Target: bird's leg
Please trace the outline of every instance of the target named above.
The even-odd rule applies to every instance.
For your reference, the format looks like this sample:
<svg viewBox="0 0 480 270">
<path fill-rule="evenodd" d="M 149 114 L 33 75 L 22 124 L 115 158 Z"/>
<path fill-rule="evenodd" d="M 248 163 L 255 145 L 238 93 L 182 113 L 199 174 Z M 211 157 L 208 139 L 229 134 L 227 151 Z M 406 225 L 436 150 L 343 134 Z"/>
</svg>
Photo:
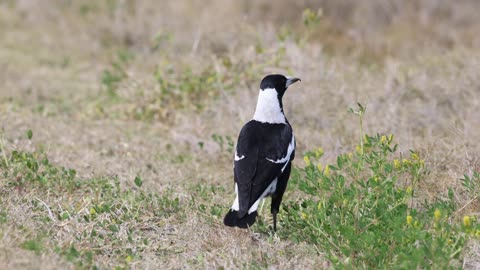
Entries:
<svg viewBox="0 0 480 270">
<path fill-rule="evenodd" d="M 273 218 L 273 226 L 274 232 L 276 232 L 277 226 L 277 215 L 279 211 L 280 204 L 282 199 L 280 196 L 272 196 L 272 200 L 271 211 Z"/>
<path fill-rule="evenodd" d="M 273 218 L 273 227 L 275 233 L 277 229 L 276 230 L 277 216 L 278 211 L 274 211 L 272 212 Z"/>
<path fill-rule="evenodd" d="M 272 193 L 271 212 L 273 216 L 274 226 L 274 231 L 276 231 L 277 215 L 280 209 L 280 205 L 282 201 L 282 198 L 287 186 L 287 182 L 290 174 L 291 167 L 291 163 L 289 163 L 286 168 L 284 172 L 278 179 L 278 183 L 276 189 L 276 191 L 273 195 Z"/>
</svg>

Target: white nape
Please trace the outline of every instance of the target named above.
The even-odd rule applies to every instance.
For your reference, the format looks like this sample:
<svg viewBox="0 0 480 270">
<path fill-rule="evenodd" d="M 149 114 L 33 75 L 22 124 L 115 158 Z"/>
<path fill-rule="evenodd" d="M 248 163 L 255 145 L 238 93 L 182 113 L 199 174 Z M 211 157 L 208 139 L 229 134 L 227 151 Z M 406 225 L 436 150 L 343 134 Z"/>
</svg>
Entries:
<svg viewBox="0 0 480 270">
<path fill-rule="evenodd" d="M 266 197 L 272 194 L 276 191 L 277 179 L 276 177 L 272 182 L 265 190 L 261 195 L 250 208 L 248 211 L 248 214 L 250 214 L 258 209 L 258 206 L 261 200 Z"/>
<path fill-rule="evenodd" d="M 254 114 L 253 119 L 254 120 L 265 123 L 286 123 L 285 117 L 282 111 L 279 103 L 277 91 L 273 88 L 267 88 L 263 90 L 260 90 L 257 103 L 256 109 Z"/>
<path fill-rule="evenodd" d="M 284 163 L 286 164 L 282 167 L 281 172 L 283 172 L 286 167 L 287 166 L 290 159 L 292 153 L 295 147 L 295 138 L 292 133 L 292 139 L 288 146 L 287 153 L 283 158 L 276 160 L 274 160 L 267 158 L 266 159 L 271 162 L 276 163 Z"/>
<path fill-rule="evenodd" d="M 243 155 L 239 157 L 236 151 L 235 154 L 234 160 L 237 161 L 242 160 L 242 159 L 246 157 Z"/>
<path fill-rule="evenodd" d="M 237 183 L 235 183 L 235 192 L 237 195 L 231 208 L 231 209 L 235 211 L 239 211 L 239 203 L 238 188 Z"/>
</svg>

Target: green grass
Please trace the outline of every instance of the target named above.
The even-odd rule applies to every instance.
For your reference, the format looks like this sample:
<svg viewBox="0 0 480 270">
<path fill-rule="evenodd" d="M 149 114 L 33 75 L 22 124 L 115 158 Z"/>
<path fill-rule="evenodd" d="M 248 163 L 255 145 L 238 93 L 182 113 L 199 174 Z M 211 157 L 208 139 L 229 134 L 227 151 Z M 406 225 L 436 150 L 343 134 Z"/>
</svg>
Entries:
<svg viewBox="0 0 480 270">
<path fill-rule="evenodd" d="M 279 239 L 310 243 L 315 246 L 318 254 L 326 253 L 328 259 L 337 269 L 398 269 L 429 268 L 440 269 L 461 267 L 466 245 L 469 240 L 480 236 L 480 225 L 473 216 L 459 215 L 463 207 L 456 200 L 451 189 L 431 201 L 420 201 L 417 186 L 430 173 L 418 151 L 411 151 L 407 154 L 398 154 L 393 135 L 363 135 L 355 151 L 337 156 L 335 164 L 322 166 L 319 161 L 324 153 L 322 149 L 305 152 L 305 168 L 294 168 L 289 189 L 298 190 L 300 199 L 287 201 L 283 204 L 278 235 Z M 122 187 L 116 177 L 79 178 L 75 170 L 53 165 L 43 152 L 13 151 L 7 154 L 2 146 L 3 157 L 0 162 L 0 171 L 5 182 L 3 188 L 13 195 L 0 216 L 0 227 L 8 224 L 8 204 L 25 204 L 32 208 L 33 227 L 23 224 L 14 224 L 15 230 L 24 231 L 28 236 L 19 246 L 38 255 L 53 251 L 78 268 L 85 269 L 109 267 L 129 268 L 131 264 L 142 260 L 144 253 L 153 251 L 160 242 L 155 228 L 174 217 L 176 223 L 184 223 L 192 211 L 203 217 L 205 223 L 213 226 L 221 221 L 227 205 L 212 202 L 211 197 L 224 196 L 228 193 L 223 187 L 201 183 L 188 187 L 190 198 L 181 201 L 173 188 L 160 193 L 144 190 L 142 178 L 137 175 L 128 186 Z M 480 195 L 480 175 L 475 173 L 471 176 L 465 175 L 462 181 L 464 189 L 474 199 Z M 268 221 L 263 216 L 253 229 L 272 239 L 273 235 Z M 75 223 L 75 230 L 69 237 L 69 241 L 56 237 L 64 226 Z M 249 267 L 267 267 L 268 255 L 264 254 L 266 261 L 253 261 Z M 223 136 L 216 135 L 211 139 L 223 149 Z M 360 111 L 351 110 L 362 119 L 366 109 L 360 105 Z M 29 141 L 33 138 L 33 132 L 28 130 L 26 136 Z M 35 193 L 35 198 L 26 198 L 21 195 Z M 203 258 L 197 258 L 192 264 L 202 264 Z M 107 265 L 101 258 L 108 255 L 110 261 Z M 228 151 L 233 150 L 228 142 Z"/>
<path fill-rule="evenodd" d="M 161 226 L 168 217 L 175 216 L 176 222 L 181 222 L 185 217 L 185 207 L 170 189 L 162 193 L 147 192 L 141 188 L 141 180 L 138 176 L 131 182 L 136 185 L 122 189 L 117 178 L 113 177 L 77 178 L 75 170 L 53 166 L 43 152 L 35 152 L 13 151 L 0 162 L 0 170 L 3 179 L 13 179 L 3 184 L 3 188 L 8 192 L 15 195 L 7 202 L 3 200 L 2 205 L 8 211 L 8 204 L 24 203 L 32 208 L 35 227 L 30 227 L 26 224 L 15 224 L 16 230 L 25 230 L 29 237 L 21 244 L 21 248 L 33 251 L 37 254 L 46 253 L 54 251 L 79 268 L 86 269 L 108 266 L 99 259 L 99 255 L 107 255 L 114 261 L 113 265 L 123 268 L 142 258 L 142 252 L 151 249 L 159 238 L 150 234 L 157 226 Z M 76 229 L 68 242 L 56 237 L 64 226 L 68 227 L 70 223 L 75 223 Z M 7 214 L 2 212 L 0 226 L 7 225 Z M 25 198 L 21 195 L 35 193 L 35 198 Z M 33 137 L 29 131 L 28 138 Z"/>
<path fill-rule="evenodd" d="M 277 235 L 272 233 L 265 211 L 253 229 L 273 241 L 274 237 L 299 243 L 305 242 L 314 246 L 319 255 L 325 253 L 328 260 L 336 269 L 407 269 L 426 268 L 441 269 L 461 267 L 468 241 L 480 237 L 480 225 L 473 216 L 460 214 L 465 206 L 456 201 L 453 190 L 449 189 L 432 200 L 423 200 L 418 185 L 431 173 L 419 152 L 413 150 L 399 154 L 392 135 L 364 135 L 362 125 L 366 108 L 360 104 L 358 110 L 349 110 L 360 119 L 360 141 L 354 151 L 339 155 L 335 163 L 323 166 L 320 162 L 324 152 L 320 147 L 304 154 L 305 167 L 295 167 L 292 173 L 289 190 L 297 190 L 296 200 L 286 199 L 280 217 L 280 228 Z M 11 195 L 9 201 L 2 200 L 5 211 L 0 213 L 0 227 L 8 225 L 9 205 L 24 204 L 31 208 L 32 224 L 14 224 L 14 229 L 27 235 L 19 246 L 38 255 L 55 252 L 79 269 L 94 269 L 107 267 L 128 268 L 142 259 L 144 253 L 155 251 L 165 255 L 171 252 L 158 247 L 162 242 L 157 234 L 158 226 L 167 225 L 173 217 L 175 224 L 186 222 L 193 212 L 202 217 L 204 223 L 213 226 L 219 223 L 228 206 L 210 199 L 225 196 L 229 193 L 221 186 L 199 183 L 187 187 L 189 199 L 180 200 L 175 189 L 167 189 L 162 192 L 150 192 L 145 189 L 142 177 L 138 175 L 128 184 L 122 187 L 117 177 L 107 176 L 80 178 L 75 170 L 54 165 L 43 151 L 6 151 L 2 142 L 0 165 L 0 172 L 4 180 L 3 189 Z M 462 183 L 463 189 L 472 201 L 480 195 L 480 173 L 463 176 Z M 224 152 L 231 152 L 233 144 L 230 137 L 214 134 L 211 139 Z M 75 229 L 67 240 L 56 237 L 63 227 L 75 223 Z M 264 260 L 251 262 L 248 267 L 261 268 L 268 266 L 269 254 L 264 254 Z M 190 263 L 199 266 L 205 263 L 203 257 L 198 257 Z M 28 130 L 25 136 L 30 142 L 34 136 L 33 130 Z M 36 197 L 28 198 L 21 195 L 34 193 Z M 101 260 L 106 256 L 110 259 L 108 263 Z"/>
</svg>

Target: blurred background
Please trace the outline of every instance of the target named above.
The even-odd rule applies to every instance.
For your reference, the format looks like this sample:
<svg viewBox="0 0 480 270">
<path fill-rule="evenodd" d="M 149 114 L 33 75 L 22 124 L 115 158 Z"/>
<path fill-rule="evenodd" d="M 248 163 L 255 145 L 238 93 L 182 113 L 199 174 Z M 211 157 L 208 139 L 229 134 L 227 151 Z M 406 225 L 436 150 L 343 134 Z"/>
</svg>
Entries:
<svg viewBox="0 0 480 270">
<path fill-rule="evenodd" d="M 479 1 L 361 1 L 227 1 L 130 1 L 126 0 L 92 1 L 15 1 L 1 0 L 0 5 L 0 88 L 1 108 L 6 129 L 19 118 L 48 126 L 75 119 L 85 124 L 111 120 L 121 123 L 140 123 L 154 127 L 166 127 L 174 144 L 214 153 L 222 148 L 211 139 L 214 134 L 235 140 L 240 127 L 253 114 L 259 82 L 267 73 L 277 72 L 302 77 L 302 83 L 295 86 L 285 98 L 286 113 L 296 129 L 300 151 L 319 146 L 325 147 L 328 159 L 350 148 L 357 138 L 358 126 L 346 109 L 360 102 L 367 106 L 366 125 L 368 133 L 393 133 L 405 148 L 423 148 L 434 164 L 456 155 L 457 161 L 444 170 L 452 172 L 474 170 L 478 163 L 476 154 L 478 149 L 479 121 L 476 111 L 479 105 L 480 81 L 479 77 L 480 17 L 476 14 L 480 7 Z M 206 145 L 205 149 L 198 149 L 199 142 Z M 437 156 L 436 151 L 444 153 L 444 157 Z"/>
<path fill-rule="evenodd" d="M 368 134 L 393 134 L 403 154 L 415 148 L 425 159 L 430 171 L 427 181 L 420 183 L 421 195 L 427 199 L 445 192 L 446 188 L 460 186 L 459 177 L 480 170 L 480 115 L 480 0 L 361 1 L 350 0 L 242 1 L 207 0 L 203 1 L 63 0 L 0 0 L 0 126 L 11 148 L 34 148 L 21 140 L 27 128 L 34 130 L 36 147 L 45 149 L 53 162 L 76 169 L 80 176 L 101 175 L 117 175 L 123 185 L 140 173 L 151 190 L 160 191 L 173 184 L 180 190 L 190 183 L 210 183 L 230 190 L 232 181 L 231 162 L 234 143 L 242 125 L 253 116 L 260 80 L 268 73 L 280 73 L 300 77 L 302 82 L 291 87 L 284 98 L 286 114 L 296 133 L 298 157 L 294 164 L 303 166 L 302 153 L 321 146 L 325 152 L 322 162 L 334 162 L 336 155 L 355 150 L 360 132 L 357 118 L 347 111 L 359 102 L 367 106 L 364 127 Z M 221 204 L 228 204 L 230 198 L 220 197 L 213 200 Z M 458 194 L 459 201 L 468 199 Z"/>
</svg>

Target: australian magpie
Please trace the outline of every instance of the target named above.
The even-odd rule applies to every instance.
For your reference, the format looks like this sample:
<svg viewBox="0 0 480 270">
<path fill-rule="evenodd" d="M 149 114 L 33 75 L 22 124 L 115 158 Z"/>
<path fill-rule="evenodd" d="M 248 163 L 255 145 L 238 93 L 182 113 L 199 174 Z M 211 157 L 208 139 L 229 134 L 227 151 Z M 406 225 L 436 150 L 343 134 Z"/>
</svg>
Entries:
<svg viewBox="0 0 480 270">
<path fill-rule="evenodd" d="M 295 150 L 295 140 L 292 128 L 284 114 L 282 100 L 283 95 L 290 85 L 301 79 L 275 74 L 266 76 L 261 82 L 257 104 L 253 119 L 245 124 L 241 130 L 238 139 L 234 159 L 234 178 L 236 197 L 231 208 L 224 219 L 224 224 L 233 227 L 247 228 L 255 222 L 257 214 L 257 209 L 261 200 L 268 196 L 272 196 L 271 211 L 273 218 L 273 227 L 276 232 L 276 219 L 283 196 L 286 189 L 291 169 L 291 163 L 294 158 Z"/>
</svg>

